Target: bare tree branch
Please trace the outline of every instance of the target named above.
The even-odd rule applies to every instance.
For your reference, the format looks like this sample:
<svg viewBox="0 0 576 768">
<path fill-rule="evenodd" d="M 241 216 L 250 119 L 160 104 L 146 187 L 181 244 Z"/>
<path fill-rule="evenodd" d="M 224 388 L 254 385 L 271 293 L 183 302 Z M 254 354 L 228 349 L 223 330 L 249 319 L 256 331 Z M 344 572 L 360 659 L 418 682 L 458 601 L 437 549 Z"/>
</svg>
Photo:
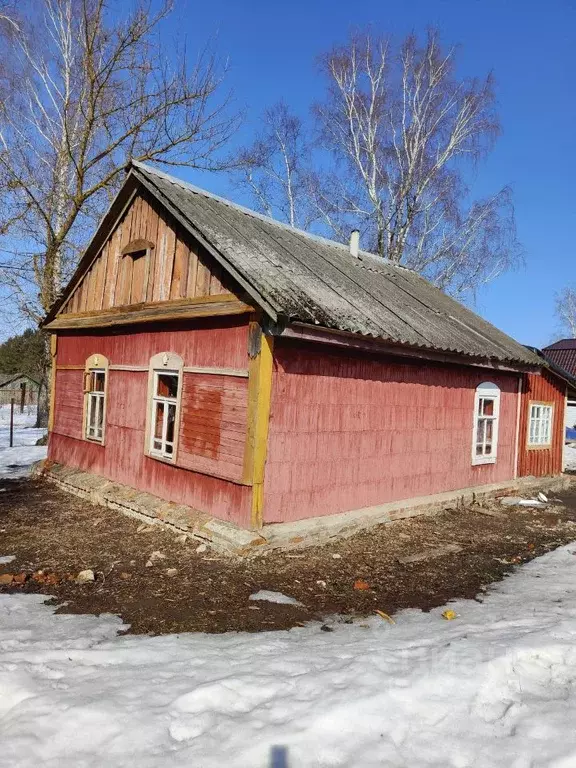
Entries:
<svg viewBox="0 0 576 768">
<path fill-rule="evenodd" d="M 300 119 L 291 113 L 285 104 L 281 102 L 264 112 L 261 131 L 251 145 L 240 152 L 237 161 L 238 166 L 233 175 L 236 185 L 250 194 L 257 209 L 270 216 L 274 216 L 295 227 L 307 229 L 319 215 L 311 204 L 309 191 L 310 181 L 309 174 L 311 147 Z"/>
<path fill-rule="evenodd" d="M 562 333 L 566 333 L 570 338 L 576 338 L 576 287 L 566 287 L 557 294 L 556 299 L 556 315 L 560 325 L 560 329 Z"/>
<path fill-rule="evenodd" d="M 0 36 L 6 70 L 0 81 L 11 86 L 0 91 L 0 241 L 2 252 L 17 251 L 0 263 L 0 278 L 5 277 L 28 317 L 40 317 L 54 301 L 75 264 L 92 228 L 120 184 L 123 170 L 130 159 L 206 169 L 228 168 L 220 153 L 238 125 L 238 116 L 231 111 L 230 95 L 222 91 L 226 71 L 208 45 L 193 58 L 184 49 L 168 59 L 161 44 L 160 30 L 172 10 L 172 1 L 137 0 L 110 8 L 107 0 L 39 0 L 18 5 L 19 17 L 0 2 Z M 29 277 L 36 286 L 31 291 Z"/>
</svg>

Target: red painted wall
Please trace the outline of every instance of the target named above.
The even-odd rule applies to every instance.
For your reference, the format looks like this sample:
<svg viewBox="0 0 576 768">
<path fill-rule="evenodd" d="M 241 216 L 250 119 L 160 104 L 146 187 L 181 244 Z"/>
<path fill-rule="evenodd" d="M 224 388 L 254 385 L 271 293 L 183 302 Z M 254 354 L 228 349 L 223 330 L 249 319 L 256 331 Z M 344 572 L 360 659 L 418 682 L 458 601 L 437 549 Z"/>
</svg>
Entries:
<svg viewBox="0 0 576 768">
<path fill-rule="evenodd" d="M 297 346 L 285 339 L 276 343 L 268 456 L 265 484 L 264 522 L 281 522 L 341 512 L 404 499 L 513 479 L 519 376 L 471 368 L 428 364 L 416 365 L 371 359 L 360 354 L 338 354 L 318 346 Z M 497 464 L 475 466 L 471 465 L 474 397 L 477 384 L 491 380 L 502 389 Z"/>
<path fill-rule="evenodd" d="M 565 396 L 566 384 L 543 369 L 541 375 L 525 374 L 523 381 L 520 418 L 520 425 L 519 476 L 544 476 L 561 474 L 563 468 L 564 426 L 565 412 Z M 528 448 L 528 430 L 529 408 L 532 401 L 553 403 L 554 407 L 552 434 L 552 445 L 548 448 Z"/>
<path fill-rule="evenodd" d="M 54 427 L 49 443 L 49 458 L 57 462 L 94 472 L 115 481 L 149 492 L 167 500 L 185 504 L 247 527 L 250 520 L 251 488 L 201 472 L 215 473 L 236 479 L 242 475 L 238 441 L 230 448 L 230 433 L 236 437 L 246 415 L 245 408 L 236 407 L 244 391 L 247 401 L 247 379 L 203 374 L 184 373 L 182 408 L 205 422 L 199 430 L 200 440 L 194 440 L 181 428 L 177 461 L 187 469 L 144 456 L 148 373 L 109 370 L 105 442 L 104 446 L 82 439 L 83 374 L 81 370 L 58 370 L 56 378 L 56 401 Z M 109 331 L 87 335 L 63 334 L 58 337 L 57 365 L 83 365 L 91 354 L 105 355 L 111 365 L 148 365 L 151 356 L 159 352 L 168 351 L 180 354 L 186 366 L 247 368 L 247 319 L 192 322 L 178 327 L 141 331 Z M 215 403 L 225 417 L 217 434 L 212 430 L 214 411 L 209 409 Z"/>
</svg>

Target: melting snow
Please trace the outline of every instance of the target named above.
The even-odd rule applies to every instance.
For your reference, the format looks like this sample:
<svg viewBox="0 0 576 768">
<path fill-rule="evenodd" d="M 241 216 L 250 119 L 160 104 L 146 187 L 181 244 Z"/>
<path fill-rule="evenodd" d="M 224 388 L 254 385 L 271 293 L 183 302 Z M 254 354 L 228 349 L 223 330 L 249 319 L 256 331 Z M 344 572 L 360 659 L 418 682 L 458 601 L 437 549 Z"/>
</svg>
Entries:
<svg viewBox="0 0 576 768">
<path fill-rule="evenodd" d="M 45 435 L 46 430 L 35 428 L 36 416 L 36 406 L 25 406 L 24 413 L 20 414 L 18 408 L 15 409 L 14 447 L 9 448 L 9 428 L 10 406 L 0 406 L 0 478 L 16 478 L 25 476 L 29 473 L 33 464 L 47 456 L 47 446 L 36 446 L 35 444 L 39 438 Z"/>
<path fill-rule="evenodd" d="M 536 766 L 568 768 L 576 763 L 576 546 L 572 544 L 531 562 L 491 590 L 482 602 L 460 600 L 449 605 L 460 617 L 449 623 L 440 617 L 445 605 L 427 614 L 414 610 L 397 613 L 395 626 L 377 617 L 353 624 L 333 623 L 333 633 L 322 632 L 318 623 L 286 632 L 172 635 L 160 637 L 116 636 L 122 621 L 112 616 L 55 615 L 39 595 L 0 595 L 0 766 L 78 768 L 109 766 L 233 768 L 269 768 L 274 746 L 286 747 L 292 768 L 472 767 L 481 768 Z"/>
<path fill-rule="evenodd" d="M 294 598 L 288 596 L 280 592 L 265 590 L 261 590 L 256 593 L 250 595 L 249 599 L 252 601 L 265 601 L 280 604 L 284 604 L 298 606 L 302 606 L 303 604 Z"/>
</svg>

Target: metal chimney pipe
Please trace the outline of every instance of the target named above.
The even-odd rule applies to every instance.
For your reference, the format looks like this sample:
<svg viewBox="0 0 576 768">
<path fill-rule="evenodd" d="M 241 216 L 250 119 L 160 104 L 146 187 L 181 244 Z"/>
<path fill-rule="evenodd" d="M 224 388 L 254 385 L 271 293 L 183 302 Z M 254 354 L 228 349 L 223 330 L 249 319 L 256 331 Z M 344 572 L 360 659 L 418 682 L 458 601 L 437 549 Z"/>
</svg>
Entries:
<svg viewBox="0 0 576 768">
<path fill-rule="evenodd" d="M 355 257 L 358 257 L 359 249 L 359 241 L 360 233 L 358 229 L 353 229 L 350 235 L 350 241 L 349 246 L 350 250 L 350 254 Z"/>
</svg>

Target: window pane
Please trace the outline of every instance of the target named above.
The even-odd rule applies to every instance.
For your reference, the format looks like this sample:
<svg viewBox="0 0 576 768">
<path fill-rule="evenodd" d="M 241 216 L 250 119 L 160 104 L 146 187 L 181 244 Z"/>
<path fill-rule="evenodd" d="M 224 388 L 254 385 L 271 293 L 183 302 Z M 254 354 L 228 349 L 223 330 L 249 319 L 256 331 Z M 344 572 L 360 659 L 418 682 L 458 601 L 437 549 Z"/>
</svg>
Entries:
<svg viewBox="0 0 576 768">
<path fill-rule="evenodd" d="M 492 451 L 492 444 L 488 442 L 485 445 L 485 449 L 484 451 L 485 455 L 491 455 Z"/>
<path fill-rule="evenodd" d="M 98 429 L 100 434 L 101 434 L 103 423 L 103 409 L 104 401 L 103 397 L 97 397 L 97 408 L 96 425 Z"/>
<path fill-rule="evenodd" d="M 168 420 L 166 436 L 166 441 L 172 443 L 174 440 L 174 432 L 175 420 L 176 408 L 175 404 L 168 404 Z"/>
<path fill-rule="evenodd" d="M 92 373 L 93 378 L 92 387 L 92 391 L 104 392 L 105 386 L 105 375 L 103 371 L 97 371 Z"/>
<path fill-rule="evenodd" d="M 486 441 L 492 442 L 493 432 L 493 421 L 491 420 L 486 420 L 485 433 L 486 437 Z"/>
<path fill-rule="evenodd" d="M 485 419 L 478 419 L 477 425 L 477 429 L 476 442 L 480 444 L 484 442 L 485 428 Z"/>
<path fill-rule="evenodd" d="M 173 445 L 167 443 L 165 447 L 165 453 L 171 455 L 173 454 Z"/>
<path fill-rule="evenodd" d="M 161 450 L 162 446 L 161 441 L 155 440 L 153 442 L 153 446 L 154 450 Z"/>
<path fill-rule="evenodd" d="M 494 415 L 494 399 L 483 399 L 483 415 L 490 416 Z"/>
<path fill-rule="evenodd" d="M 158 373 L 157 378 L 157 395 L 162 397 L 173 398 L 177 398 L 178 388 L 178 376 L 174 374 L 170 374 Z"/>
<path fill-rule="evenodd" d="M 154 430 L 154 437 L 160 440 L 162 439 L 163 419 L 164 408 L 164 404 L 160 402 L 155 403 Z"/>
<path fill-rule="evenodd" d="M 477 444 L 476 447 L 476 455 L 478 456 L 482 455 L 483 451 L 483 445 L 481 444 Z"/>
<path fill-rule="evenodd" d="M 482 415 L 483 411 L 483 398 L 479 398 L 478 401 L 478 415 Z"/>
</svg>

